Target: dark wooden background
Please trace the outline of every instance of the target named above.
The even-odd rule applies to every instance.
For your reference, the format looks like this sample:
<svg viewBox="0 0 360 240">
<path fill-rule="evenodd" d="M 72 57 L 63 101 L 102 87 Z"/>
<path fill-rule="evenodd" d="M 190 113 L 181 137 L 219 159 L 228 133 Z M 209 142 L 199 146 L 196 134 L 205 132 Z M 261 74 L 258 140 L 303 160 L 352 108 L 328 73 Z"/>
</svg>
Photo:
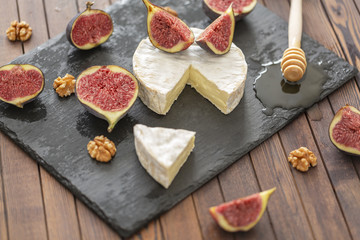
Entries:
<svg viewBox="0 0 360 240">
<path fill-rule="evenodd" d="M 330 96 L 301 115 L 293 122 L 252 151 L 215 178 L 130 238 L 142 240 L 159 239 L 165 240 L 184 239 L 312 239 L 360 239 L 360 158 L 347 156 L 339 152 L 331 143 L 328 136 L 328 126 L 335 112 L 347 103 L 360 109 L 359 92 L 360 74 Z M 0 239 L 121 239 L 119 236 L 26 154 L 9 140 L 4 134 L 0 133 Z M 0 0 L 0 66 L 64 31 L 66 24 L 78 11 L 84 9 L 86 0 Z M 303 31 L 350 63 L 360 69 L 360 0 L 303 0 Z M 208 207 L 230 200 L 274 187 L 278 188 L 270 200 L 267 210 L 259 223 L 249 232 L 232 234 L 224 232 L 217 226 L 208 213 Z M 304 173 L 294 170 L 287 161 L 287 156 L 290 151 L 301 146 L 305 146 L 312 150 L 318 158 L 318 166 Z M 23 44 L 9 42 L 4 33 L 14 19 L 27 21 L 33 27 L 33 37 Z M 289 0 L 258 0 L 263 4 L 284 19 L 288 19 L 289 7 Z M 111 4 L 114 0 L 97 0 L 94 7 L 102 9 Z M 317 120 L 320 114 L 322 120 Z"/>
</svg>

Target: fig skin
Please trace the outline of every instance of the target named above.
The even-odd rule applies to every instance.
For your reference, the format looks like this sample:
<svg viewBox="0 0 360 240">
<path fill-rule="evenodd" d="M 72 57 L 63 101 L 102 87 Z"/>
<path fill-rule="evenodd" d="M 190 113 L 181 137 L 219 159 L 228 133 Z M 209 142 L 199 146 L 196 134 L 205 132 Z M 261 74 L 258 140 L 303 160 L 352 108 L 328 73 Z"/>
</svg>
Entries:
<svg viewBox="0 0 360 240">
<path fill-rule="evenodd" d="M 115 65 L 109 65 L 105 66 L 114 72 L 119 72 L 124 73 L 132 78 L 136 86 L 135 91 L 133 96 L 129 102 L 126 108 L 119 111 L 107 111 L 102 109 L 94 104 L 87 101 L 81 98 L 78 93 L 78 84 L 80 79 L 84 76 L 91 74 L 95 72 L 104 66 L 93 66 L 88 68 L 81 73 L 78 77 L 76 81 L 75 89 L 75 93 L 79 101 L 85 108 L 88 111 L 95 116 L 99 118 L 103 119 L 107 121 L 109 125 L 107 130 L 110 134 L 119 120 L 125 116 L 137 99 L 139 86 L 137 80 L 130 72 L 123 68 Z"/>
<path fill-rule="evenodd" d="M 148 11 L 147 16 L 147 30 L 149 38 L 151 42 L 154 46 L 155 47 L 166 52 L 173 53 L 179 52 L 185 50 L 191 46 L 194 42 L 195 38 L 193 33 L 189 27 L 179 18 L 170 13 L 163 8 L 149 2 L 149 0 L 142 0 L 145 5 L 146 6 Z M 167 48 L 160 45 L 154 38 L 151 32 L 151 28 L 150 25 L 153 15 L 158 12 L 163 12 L 170 15 L 174 17 L 181 23 L 190 31 L 190 35 L 189 39 L 185 41 L 181 41 L 171 48 Z"/>
<path fill-rule="evenodd" d="M 349 105 L 346 105 L 338 110 L 338 112 L 336 113 L 329 126 L 329 136 L 331 141 L 337 149 L 346 154 L 354 156 L 360 156 L 360 150 L 356 149 L 357 148 L 350 147 L 336 141 L 333 137 L 333 131 L 337 123 L 338 123 L 341 121 L 344 111 L 349 110 L 359 115 L 360 115 L 360 111 L 354 107 Z M 360 135 L 360 129 L 358 132 L 359 132 Z"/>
<path fill-rule="evenodd" d="M 205 14 L 212 20 L 214 20 L 220 16 L 223 12 L 213 9 L 208 5 L 207 0 L 202 0 L 202 7 Z M 245 10 L 241 13 L 240 14 L 235 11 L 234 12 L 234 17 L 236 22 L 240 20 L 246 16 L 255 8 L 257 1 L 258 0 L 253 0 L 253 2 L 245 8 Z"/>
<path fill-rule="evenodd" d="M 97 9 L 93 9 L 90 7 L 94 4 L 90 2 L 86 2 L 86 8 L 84 11 L 77 14 L 71 19 L 66 28 L 66 36 L 71 45 L 81 50 L 89 50 L 98 46 L 105 42 L 109 39 L 113 32 L 113 22 L 111 17 L 109 14 L 102 10 Z M 96 14 L 94 13 L 99 13 L 103 14 L 107 16 L 111 19 L 111 24 L 112 24 L 111 28 L 111 32 L 107 35 L 103 37 L 102 37 L 100 41 L 96 43 L 88 43 L 83 46 L 76 45 L 72 39 L 72 32 L 74 25 L 75 21 L 81 16 L 86 15 Z"/>
<path fill-rule="evenodd" d="M 0 100 L 7 103 L 14 105 L 20 108 L 23 108 L 24 105 L 32 101 L 43 91 L 45 83 L 44 75 L 42 71 L 40 69 L 33 65 L 29 64 L 9 64 L 0 67 L 0 71 L 5 70 L 9 70 L 17 66 L 19 66 L 21 67 L 25 70 L 35 70 L 41 74 L 42 78 L 42 84 L 39 90 L 37 91 L 33 94 L 23 97 L 16 98 L 13 100 L 9 101 L 4 99 L 0 96 Z"/>
<path fill-rule="evenodd" d="M 257 223 L 258 223 L 267 207 L 268 201 L 273 192 L 276 190 L 276 187 L 253 195 L 260 195 L 257 197 L 260 197 L 262 203 L 260 212 L 255 220 L 249 224 L 244 226 L 232 226 L 222 214 L 217 211 L 217 208 L 225 204 L 230 204 L 235 201 L 239 200 L 243 199 L 242 198 L 231 201 L 227 203 L 222 204 L 210 208 L 209 211 L 214 220 L 216 221 L 218 225 L 226 231 L 230 232 L 247 231 L 254 227 Z"/>
<path fill-rule="evenodd" d="M 205 32 L 209 29 L 210 29 L 215 25 L 216 25 L 218 20 L 227 15 L 230 16 L 231 24 L 231 33 L 229 37 L 228 44 L 227 48 L 223 51 L 222 51 L 218 49 L 210 42 L 209 42 L 204 38 L 200 38 L 196 39 L 196 43 L 202 48 L 209 52 L 219 55 L 222 55 L 226 53 L 230 50 L 234 34 L 235 26 L 235 22 L 234 15 L 232 7 L 232 3 L 227 10 L 207 27 L 204 31 Z M 200 36 L 202 35 L 201 33 Z"/>
</svg>

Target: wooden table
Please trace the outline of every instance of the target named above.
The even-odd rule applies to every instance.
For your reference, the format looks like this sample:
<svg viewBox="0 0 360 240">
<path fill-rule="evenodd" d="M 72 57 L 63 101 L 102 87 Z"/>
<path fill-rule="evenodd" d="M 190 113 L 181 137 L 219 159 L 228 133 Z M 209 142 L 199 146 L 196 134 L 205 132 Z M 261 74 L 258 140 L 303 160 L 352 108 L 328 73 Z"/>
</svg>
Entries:
<svg viewBox="0 0 360 240">
<path fill-rule="evenodd" d="M 360 75 L 357 76 L 323 101 L 313 107 L 279 132 L 238 161 L 222 173 L 129 239 L 265 239 L 360 239 L 360 159 L 342 154 L 331 143 L 328 136 L 328 126 L 335 112 L 347 103 L 360 109 L 360 95 L 359 91 Z M 119 236 L 9 139 L 1 132 L 0 137 L 0 167 L 1 171 L 0 186 L 0 239 L 120 239 Z M 70 19 L 85 6 L 85 0 L 0 0 L 0 65 L 4 64 L 62 32 Z M 360 0 L 303 0 L 304 31 L 323 45 L 360 69 Z M 230 200 L 274 187 L 278 188 L 270 200 L 267 210 L 258 225 L 249 232 L 232 234 L 222 231 L 214 222 L 208 212 L 208 207 Z M 290 151 L 301 146 L 306 146 L 313 151 L 318 158 L 318 165 L 305 173 L 294 170 L 287 161 L 287 156 Z M 32 39 L 23 44 L 8 42 L 4 33 L 14 19 L 28 21 L 33 29 Z M 259 0 L 260 4 L 265 5 L 284 19 L 288 19 L 289 7 L 289 0 Z M 97 0 L 94 7 L 105 8 L 113 0 Z M 319 113 L 323 117 L 318 120 Z"/>
</svg>

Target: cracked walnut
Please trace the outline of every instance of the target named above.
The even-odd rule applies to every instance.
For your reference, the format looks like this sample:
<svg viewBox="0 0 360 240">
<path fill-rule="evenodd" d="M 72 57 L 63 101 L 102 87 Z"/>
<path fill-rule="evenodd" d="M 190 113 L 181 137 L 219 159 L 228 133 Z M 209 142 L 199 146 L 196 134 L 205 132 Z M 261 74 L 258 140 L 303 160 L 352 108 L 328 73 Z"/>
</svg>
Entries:
<svg viewBox="0 0 360 240">
<path fill-rule="evenodd" d="M 21 21 L 20 23 L 15 20 L 11 22 L 11 26 L 6 30 L 6 34 L 9 40 L 12 41 L 20 40 L 21 41 L 25 41 L 29 39 L 31 37 L 32 33 L 32 29 L 29 25 L 29 24 L 24 21 Z"/>
<path fill-rule="evenodd" d="M 98 161 L 102 162 L 106 162 L 110 161 L 115 154 L 116 152 L 116 148 L 114 143 L 106 137 L 105 138 L 102 134 L 101 136 L 96 136 L 93 140 L 88 142 L 87 149 L 88 151 L 90 156 Z"/>
<path fill-rule="evenodd" d="M 308 171 L 310 165 L 314 167 L 315 166 L 317 165 L 317 159 L 313 152 L 306 148 L 307 147 L 302 147 L 300 148 L 295 150 L 291 152 L 290 153 L 288 157 L 288 161 L 291 162 L 292 166 L 298 170 L 304 172 Z"/>
<path fill-rule="evenodd" d="M 71 74 L 66 74 L 63 78 L 59 77 L 58 78 L 54 80 L 53 86 L 56 91 L 60 97 L 65 97 L 70 95 L 75 92 L 75 80 L 74 76 L 70 75 Z"/>
</svg>

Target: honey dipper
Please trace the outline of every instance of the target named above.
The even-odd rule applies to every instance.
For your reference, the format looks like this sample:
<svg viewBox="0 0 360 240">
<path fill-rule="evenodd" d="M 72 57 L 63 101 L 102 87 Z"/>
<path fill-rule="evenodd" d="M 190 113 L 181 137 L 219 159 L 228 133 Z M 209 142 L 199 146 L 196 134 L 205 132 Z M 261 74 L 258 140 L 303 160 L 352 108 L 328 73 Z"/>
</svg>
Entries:
<svg viewBox="0 0 360 240">
<path fill-rule="evenodd" d="M 301 79 L 305 73 L 307 64 L 304 51 L 299 47 L 301 47 L 302 25 L 302 0 L 292 0 L 291 3 L 288 30 L 288 48 L 284 52 L 283 57 L 281 63 L 281 70 L 284 76 L 288 81 L 295 82 Z"/>
</svg>

